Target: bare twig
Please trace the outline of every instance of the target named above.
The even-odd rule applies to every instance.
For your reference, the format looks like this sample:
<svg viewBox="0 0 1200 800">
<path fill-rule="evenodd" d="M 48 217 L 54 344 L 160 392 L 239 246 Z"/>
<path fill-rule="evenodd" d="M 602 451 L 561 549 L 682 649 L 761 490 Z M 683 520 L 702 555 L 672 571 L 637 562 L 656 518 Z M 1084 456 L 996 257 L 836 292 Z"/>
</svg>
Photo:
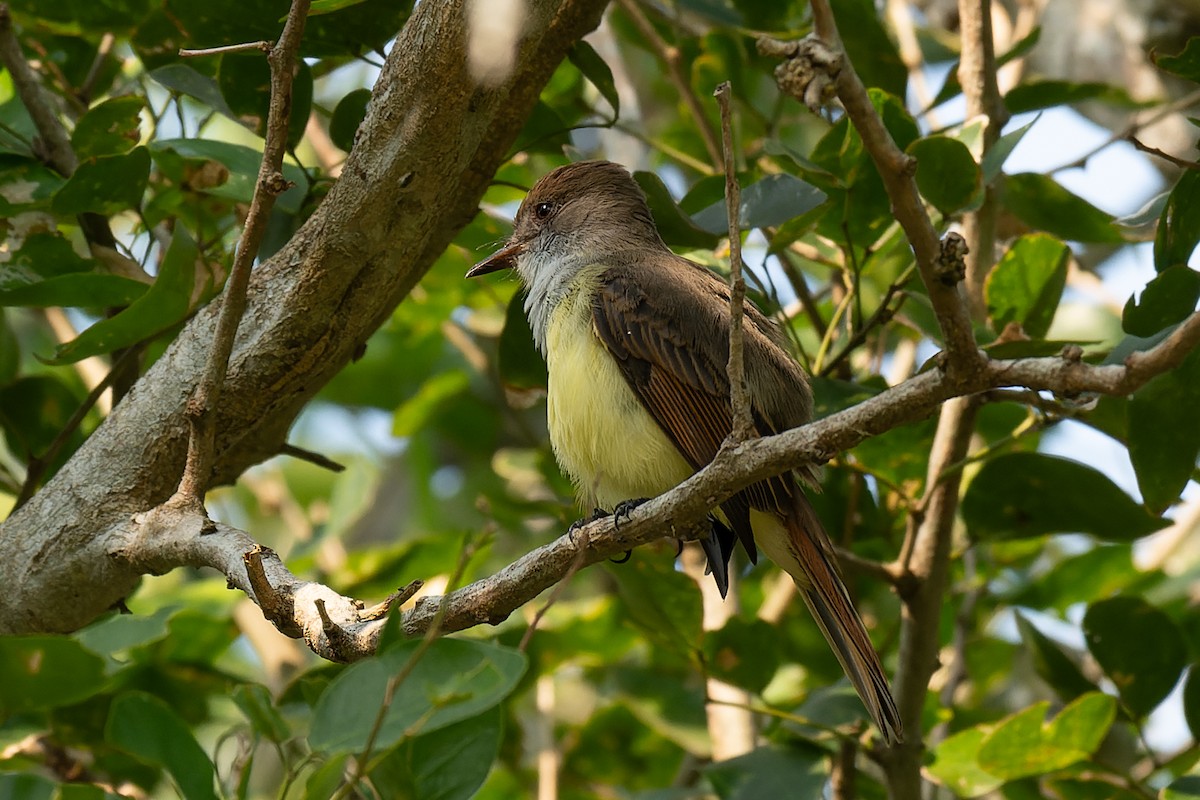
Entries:
<svg viewBox="0 0 1200 800">
<path fill-rule="evenodd" d="M 689 78 L 684 70 L 681 53 L 677 47 L 669 44 L 662 38 L 639 6 L 636 0 L 619 0 L 620 5 L 630 17 L 653 51 L 666 66 L 669 77 L 687 106 L 707 151 L 712 164 L 717 165 L 722 163 L 721 148 L 705 114 L 702 104 L 693 89 Z"/>
<path fill-rule="evenodd" d="M 1189 109 L 1200 103 L 1200 90 L 1195 90 L 1172 102 L 1158 107 L 1144 117 L 1140 117 L 1138 112 L 1133 113 L 1125 127 L 1115 132 L 1095 147 L 1072 161 L 1056 167 L 1047 172 L 1052 175 L 1065 170 L 1084 167 L 1090 159 L 1109 147 L 1136 135 L 1140 131 L 1173 114 Z"/>
<path fill-rule="evenodd" d="M 914 250 L 916 260 L 943 334 L 948 355 L 946 369 L 958 378 L 979 370 L 983 360 L 974 339 L 973 330 L 958 286 L 947 282 L 937 268 L 942 247 L 919 195 L 914 178 L 916 162 L 898 148 L 870 101 L 864 85 L 846 58 L 828 0 L 812 0 L 813 19 L 818 39 L 809 38 L 800 42 L 782 42 L 765 37 L 758 39 L 759 51 L 767 55 L 788 58 L 785 64 L 802 63 L 803 69 L 777 76 L 782 88 L 803 102 L 810 103 L 823 98 L 833 88 L 879 172 L 891 202 L 893 211 Z"/>
<path fill-rule="evenodd" d="M 255 51 L 270 53 L 274 45 L 268 41 L 259 41 L 199 49 L 181 49 L 177 52 L 180 57 L 196 57 Z"/>
<path fill-rule="evenodd" d="M 720 107 L 725 176 L 725 186 L 730 254 L 730 328 L 729 341 L 730 349 L 727 367 L 732 411 L 732 437 L 735 442 L 745 441 L 755 435 L 750 410 L 750 401 L 745 380 L 743 319 L 746 288 L 742 269 L 740 224 L 739 220 L 740 190 L 736 175 L 735 153 L 732 139 L 730 97 L 730 82 L 720 83 L 714 93 Z"/>
<path fill-rule="evenodd" d="M 911 278 L 915 268 L 911 266 L 889 285 L 878 307 L 868 320 L 853 334 L 836 356 L 823 365 L 821 375 L 831 374 L 852 352 L 863 344 L 874 329 L 889 322 L 895 314 L 903 305 L 908 295 L 901 293 L 899 302 L 892 308 L 891 299 L 906 286 Z"/>
<path fill-rule="evenodd" d="M 311 0 L 293 0 L 279 43 L 271 49 L 267 57 L 271 67 L 271 96 L 263 157 L 242 236 L 226 286 L 214 339 L 204 373 L 187 405 L 190 433 L 186 463 L 179 486 L 171 502 L 202 504 L 214 460 L 216 425 L 215 410 L 225 378 L 237 328 L 244 313 L 251 269 L 267 227 L 267 222 L 277 196 L 289 187 L 281 172 L 286 146 L 293 76 L 300 44 Z"/>
<path fill-rule="evenodd" d="M 547 601 L 535 614 L 524 634 L 518 646 L 518 650 L 525 652 L 538 625 L 552 605 L 558 600 L 573 576 L 584 564 L 586 557 L 589 541 L 586 531 L 581 531 L 575 539 L 578 548 L 578 552 L 563 578 L 555 587 Z"/>
<path fill-rule="evenodd" d="M 10 11 L 7 3 L 0 3 L 0 62 L 10 73 L 18 96 L 33 120 L 41 146 L 39 156 L 57 172 L 65 177 L 71 175 L 79 164 L 71 145 L 66 130 L 53 111 L 51 100 L 44 91 L 36 75 L 26 60 L 16 36 Z"/>
<path fill-rule="evenodd" d="M 342 472 L 346 469 L 344 465 L 322 454 L 293 445 L 285 442 L 280 448 L 279 453 L 307 462 L 336 473 Z"/>
<path fill-rule="evenodd" d="M 85 106 L 90 102 L 92 91 L 106 60 L 112 49 L 116 37 L 111 32 L 107 32 L 102 35 L 95 57 L 83 82 L 77 90 L 76 95 Z"/>
<path fill-rule="evenodd" d="M 1200 162 L 1180 158 L 1167 153 L 1159 148 L 1147 145 L 1140 141 L 1136 136 L 1130 135 L 1126 139 L 1138 150 L 1157 157 L 1170 163 L 1178 167 L 1189 170 L 1200 170 Z"/>
</svg>

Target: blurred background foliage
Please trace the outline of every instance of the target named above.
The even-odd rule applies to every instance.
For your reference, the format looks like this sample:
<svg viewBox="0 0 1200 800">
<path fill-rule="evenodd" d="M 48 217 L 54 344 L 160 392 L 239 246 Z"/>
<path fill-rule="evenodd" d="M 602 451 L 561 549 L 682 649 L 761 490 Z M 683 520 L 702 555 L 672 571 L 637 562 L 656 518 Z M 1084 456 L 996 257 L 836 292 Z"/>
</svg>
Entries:
<svg viewBox="0 0 1200 800">
<path fill-rule="evenodd" d="M 144 582 L 127 607 L 73 636 L 0 638 L 0 798 L 187 797 L 534 797 L 651 799 L 821 797 L 838 754 L 863 732 L 863 711 L 818 632 L 772 564 L 741 565 L 730 617 L 710 631 L 693 577 L 678 568 L 675 544 L 667 542 L 574 576 L 523 651 L 518 649 L 536 608 L 427 647 L 387 636 L 379 656 L 349 667 L 326 664 L 277 633 L 223 579 L 182 569 Z M 523 191 L 548 169 L 579 157 L 607 157 L 633 167 L 669 245 L 723 272 L 727 260 L 714 86 L 732 81 L 752 298 L 780 321 L 798 357 L 813 374 L 819 416 L 847 407 L 914 373 L 938 350 L 938 328 L 881 182 L 856 133 L 838 111 L 815 116 L 780 94 L 752 35 L 804 36 L 811 26 L 806 2 L 679 0 L 667 4 L 619 2 L 554 75 L 478 214 L 365 348 L 297 421 L 291 442 L 344 464 L 341 473 L 283 456 L 209 496 L 211 512 L 280 552 L 295 572 L 371 602 L 416 578 L 434 592 L 486 576 L 562 531 L 580 514 L 549 450 L 544 421 L 544 366 L 531 345 L 514 279 L 463 280 L 465 271 L 503 242 Z M 993 394 L 979 415 L 941 627 L 942 665 L 927 690 L 927 778 L 945 797 L 1170 798 L 1200 797 L 1200 653 L 1194 472 L 1200 441 L 1200 352 L 1129 399 Z M 20 44 L 67 124 L 78 167 L 68 176 L 46 164 L 9 72 L 0 73 L 0 489 L 9 508 L 45 482 L 106 415 L 111 395 L 85 400 L 112 370 L 117 398 L 224 280 L 257 171 L 268 98 L 268 66 L 258 53 L 180 59 L 177 50 L 275 38 L 288 3 L 168 0 L 10 0 Z M 1142 97 L 1125 84 L 1067 81 L 1019 68 L 1039 46 L 1039 19 L 998 4 L 1019 23 L 998 46 L 1012 123 L 986 154 L 980 120 L 962 120 L 955 31 L 905 3 L 833 2 L 847 49 L 893 137 L 920 161 L 916 179 L 940 231 L 981 205 L 984 185 L 999 186 L 999 259 L 984 288 L 977 337 L 996 356 L 1053 354 L 1074 342 L 1094 361 L 1115 361 L 1162 336 L 1196 307 L 1200 286 L 1192 257 L 1200 232 L 1200 172 L 1149 161 L 1106 130 L 1091 159 L 1121 148 L 1143 168 L 1139 184 L 1110 167 L 1088 198 L 1067 188 L 1090 160 L 1064 170 L 1005 166 L 1027 137 L 1064 165 L 1082 154 L 1069 139 L 1097 135 L 1070 106 L 1176 116 L 1196 103 L 1200 43 L 1157 63 L 1176 93 Z M 289 190 L 276 207 L 262 257 L 278 249 L 320 202 L 354 140 L 379 63 L 410 9 L 402 1 L 318 2 L 305 34 L 290 129 Z M 834 458 L 813 501 L 836 541 L 872 562 L 893 560 L 920 505 L 933 420 L 901 427 Z M 758 748 L 715 763 L 705 712 L 706 678 L 735 686 L 757 711 Z M 847 580 L 889 669 L 894 668 L 901 605 L 887 584 L 851 566 Z M 884 797 L 878 765 L 860 755 L 856 796 Z M 390 675 L 404 675 L 385 714 L 379 710 Z M 370 741 L 365 778 L 346 781 Z"/>
</svg>

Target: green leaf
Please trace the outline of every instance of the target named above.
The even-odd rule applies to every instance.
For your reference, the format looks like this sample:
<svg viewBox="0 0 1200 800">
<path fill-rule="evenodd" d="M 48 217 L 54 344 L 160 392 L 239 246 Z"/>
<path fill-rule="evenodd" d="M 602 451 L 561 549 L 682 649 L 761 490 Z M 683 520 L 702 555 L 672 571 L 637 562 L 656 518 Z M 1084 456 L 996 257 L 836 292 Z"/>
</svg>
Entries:
<svg viewBox="0 0 1200 800">
<path fill-rule="evenodd" d="M 169 619 L 179 610 L 173 607 L 166 607 L 150 615 L 114 614 L 91 625 L 75 634 L 74 638 L 94 653 L 111 657 L 116 654 L 160 640 L 167 636 Z"/>
<path fill-rule="evenodd" d="M 145 761 L 164 768 L 171 774 L 185 800 L 218 800 L 213 785 L 215 773 L 212 763 L 191 733 L 187 723 L 161 699 L 142 692 L 126 692 L 114 700 L 109 714 L 105 737 L 112 745 Z"/>
<path fill-rule="evenodd" d="M 917 159 L 916 181 L 921 194 L 944 215 L 948 216 L 969 205 L 981 186 L 981 172 L 967 146 L 959 140 L 940 135 L 933 135 L 915 141 L 907 149 L 908 154 Z"/>
<path fill-rule="evenodd" d="M 73 340 L 57 347 L 54 358 L 48 363 L 57 364 L 73 363 L 87 357 L 123 348 L 152 337 L 182 320 L 190 309 L 196 263 L 200 256 L 196 244 L 182 227 L 177 226 L 155 281 L 145 293 L 122 311 L 89 327 Z"/>
<path fill-rule="evenodd" d="M 1171 692 L 1187 663 L 1187 649 L 1178 627 L 1166 614 L 1139 597 L 1119 596 L 1091 604 L 1084 617 L 1082 627 L 1089 650 L 1117 688 L 1124 704 L 1134 716 L 1141 717 L 1149 713 Z"/>
<path fill-rule="evenodd" d="M 329 124 L 330 136 L 335 145 L 347 152 L 352 149 L 359 127 L 364 119 L 367 107 L 371 97 L 371 91 L 365 88 L 351 91 L 340 100 L 335 108 Z"/>
<path fill-rule="evenodd" d="M 26 158 L 0 156 L 0 215 L 10 217 L 25 211 L 47 208 L 54 194 L 65 182 L 63 178 L 37 162 Z M 0 143 L 3 139 L 3 129 L 0 127 Z M 8 73 L 0 73 L 1 78 Z"/>
<path fill-rule="evenodd" d="M 348 762 L 352 756 L 342 755 L 330 759 L 309 775 L 305 784 L 305 800 L 327 800 L 335 795 L 336 791 L 344 783 Z"/>
<path fill-rule="evenodd" d="M 57 376 L 49 374 L 23 376 L 0 388 L 0 424 L 3 428 L 9 448 L 25 458 L 43 455 L 58 436 L 83 399 Z M 82 434 L 76 431 L 62 457 L 70 454 L 82 441 Z"/>
<path fill-rule="evenodd" d="M 612 72 L 605 61 L 587 41 L 580 39 L 568 53 L 568 58 L 597 90 L 612 109 L 614 122 L 619 116 L 619 98 Z"/>
<path fill-rule="evenodd" d="M 71 136 L 71 145 L 81 160 L 98 156 L 118 155 L 126 153 L 140 142 L 140 115 L 145 106 L 144 98 L 138 96 L 127 95 L 112 98 L 88 110 L 77 122 Z"/>
<path fill-rule="evenodd" d="M 417 732 L 427 734 L 476 715 L 496 705 L 513 690 L 526 668 L 526 660 L 521 652 L 478 641 L 459 639 L 437 639 L 397 687 L 374 742 L 377 750 L 386 749 Z M 323 693 L 315 706 L 309 741 L 314 749 L 330 753 L 358 752 L 363 749 L 381 707 L 388 682 L 406 666 L 421 642 L 409 640 L 378 656 L 354 664 L 339 674 Z"/>
<path fill-rule="evenodd" d="M 1030 234 L 1016 240 L 989 274 L 986 280 L 984 290 L 989 315 L 996 330 L 1001 332 L 1008 323 L 1018 323 L 1031 338 L 1040 339 L 1046 335 L 1058 306 L 1066 280 L 1070 251 L 1064 243 L 1046 234 Z"/>
<path fill-rule="evenodd" d="M 948 737 L 935 748 L 933 763 L 928 766 L 927 771 L 938 783 L 950 789 L 959 797 L 974 798 L 991 792 L 1003 785 L 1005 781 L 983 769 L 978 762 L 978 753 L 989 732 L 979 727 L 974 727 L 956 733 Z"/>
<path fill-rule="evenodd" d="M 1161 69 L 1195 83 L 1200 83 L 1200 37 L 1192 37 L 1187 40 L 1183 51 L 1175 55 L 1160 55 L 1152 52 L 1151 57 L 1155 64 Z"/>
<path fill-rule="evenodd" d="M 52 781 L 39 775 L 34 774 L 0 773 L 0 800 L 56 800 L 56 786 Z"/>
<path fill-rule="evenodd" d="M 234 702 L 250 722 L 254 731 L 273 742 L 282 743 L 291 737 L 290 727 L 279 711 L 268 689 L 260 684 L 240 684 L 233 689 L 232 698 Z"/>
<path fill-rule="evenodd" d="M 984 155 L 981 164 L 983 184 L 990 185 L 1001 172 L 1002 168 L 1008 157 L 1026 134 L 1040 118 L 1040 116 L 1023 126 L 1002 135 Z"/>
<path fill-rule="evenodd" d="M 1073 659 L 1065 652 L 1062 646 L 1045 636 L 1032 625 L 1023 614 L 1016 612 L 1016 619 L 1021 637 L 1032 656 L 1035 670 L 1042 679 L 1046 681 L 1064 701 L 1070 701 L 1084 694 L 1099 691 L 1097 686 L 1087 679 Z"/>
<path fill-rule="evenodd" d="M 0 711 L 6 715 L 28 711 L 72 705 L 92 696 L 103 688 L 106 682 L 103 659 L 86 649 L 79 643 L 68 638 L 44 636 L 0 636 Z"/>
<path fill-rule="evenodd" d="M 1122 326 L 1127 333 L 1142 337 L 1150 337 L 1167 327 L 1181 322 L 1195 310 L 1197 301 L 1200 297 L 1200 273 L 1182 264 L 1178 264 L 1165 268 L 1145 286 L 1139 299 L 1131 296 L 1124 306 Z"/>
<path fill-rule="evenodd" d="M 436 731 L 407 739 L 382 758 L 370 772 L 371 782 L 382 797 L 409 797 L 424 800 L 469 800 L 484 782 L 499 752 L 503 722 L 501 708 L 496 706 L 470 718 Z"/>
<path fill-rule="evenodd" d="M 1010 113 L 1017 114 L 1062 105 L 1066 105 L 1091 101 L 1097 101 L 1124 108 L 1135 108 L 1140 105 L 1122 88 L 1098 82 L 1085 82 L 1079 83 L 1060 80 L 1036 80 L 1024 82 L 1016 86 L 1005 95 L 1004 102 Z"/>
<path fill-rule="evenodd" d="M 73 215 L 88 212 L 109 216 L 140 205 L 149 177 L 151 159 L 147 148 L 138 146 L 127 154 L 99 157 L 81 162 L 76 170 L 56 193 L 52 201 L 52 208 L 56 214 Z"/>
<path fill-rule="evenodd" d="M 427 422 L 443 408 L 447 402 L 465 390 L 469 384 L 469 378 L 465 371 L 456 370 L 436 373 L 424 382 L 418 392 L 402 404 L 396 411 L 393 417 L 392 435 L 396 437 L 406 437 L 414 435 L 424 427 Z"/>
<path fill-rule="evenodd" d="M 1154 244 L 1154 260 L 1156 269 L 1161 272 L 1172 266 L 1187 264 L 1200 240 L 1200 172 L 1193 170 L 1185 170 L 1171 191 L 1159 221 Z"/>
<path fill-rule="evenodd" d="M 645 631 L 656 645 L 670 652 L 690 658 L 701 639 L 701 610 L 700 599 L 695 583 L 680 572 L 649 558 L 632 558 L 629 562 L 607 570 L 616 582 L 619 597 L 631 623 Z"/>
<path fill-rule="evenodd" d="M 743 187 L 739 207 L 739 225 L 742 230 L 777 226 L 807 213 L 825 201 L 826 194 L 810 184 L 786 173 L 777 173 Z M 718 236 L 728 233 L 728 225 L 726 205 L 724 199 L 693 215 L 692 219 L 701 228 Z"/>
<path fill-rule="evenodd" d="M 720 629 L 706 633 L 703 643 L 704 660 L 709 674 L 726 682 L 746 689 L 759 695 L 776 673 L 784 658 L 778 639 L 777 629 L 765 621 L 755 618 L 746 619 L 740 616 L 733 616 Z"/>
<path fill-rule="evenodd" d="M 646 195 L 651 212 L 659 232 L 666 243 L 681 247 L 714 248 L 721 238 L 701 228 L 690 217 L 680 210 L 660 177 L 655 173 L 643 171 L 636 171 L 633 176 Z"/>
<path fill-rule="evenodd" d="M 523 290 L 514 294 L 507 307 L 504 325 L 498 342 L 498 367 L 500 376 L 505 386 L 523 390 L 545 388 L 548 384 L 547 364 L 536 346 L 523 306 L 526 295 Z"/>
<path fill-rule="evenodd" d="M 1083 532 L 1110 541 L 1131 541 L 1166 526 L 1166 522 L 1150 515 L 1102 473 L 1075 461 L 1036 453 L 1017 452 L 999 456 L 986 462 L 969 485 L 962 504 L 963 517 L 972 536 L 977 539 L 1002 541 L 1054 533 Z"/>
<path fill-rule="evenodd" d="M 42 308 L 51 307 L 92 307 L 97 308 L 128 305 L 146 293 L 150 286 L 145 283 L 116 275 L 91 273 L 78 273 L 58 276 L 20 286 L 0 288 L 0 306 L 21 306 Z"/>
<path fill-rule="evenodd" d="M 0 264 L 0 290 L 20 289 L 36 283 L 38 279 L 85 272 L 93 268 L 95 263 L 78 255 L 67 238 L 57 231 L 32 233 L 26 237 L 7 262 Z"/>
<path fill-rule="evenodd" d="M 1116 244 L 1123 242 L 1123 236 L 1113 222 L 1113 217 L 1097 208 L 1087 201 L 1070 192 L 1048 176 L 1036 173 L 1022 173 L 1006 176 L 1003 186 L 1003 200 L 1008 209 L 1019 219 L 1033 229 L 1047 232 L 1067 241 Z"/>
<path fill-rule="evenodd" d="M 1183 693 L 1183 708 L 1186 721 L 1194 739 L 1200 740 L 1200 663 L 1194 663 L 1190 666 Z"/>
<path fill-rule="evenodd" d="M 172 91 L 195 99 L 230 119 L 236 119 L 236 115 L 226 102 L 215 79 L 183 63 L 171 63 L 151 70 L 149 76 L 161 85 Z"/>
<path fill-rule="evenodd" d="M 870 0 L 842 0 L 831 5 L 837 27 L 841 33 L 848 58 L 868 88 L 879 87 L 896 96 L 903 97 L 906 92 L 908 72 L 894 43 L 882 24 L 874 3 Z M 902 149 L 907 146 L 906 142 L 899 145 Z"/>
<path fill-rule="evenodd" d="M 197 139 L 157 140 L 150 145 L 152 154 L 169 150 L 185 158 L 216 161 L 229 169 L 228 180 L 204 190 L 206 194 L 231 200 L 241 203 L 249 203 L 252 198 L 262 157 L 261 151 L 246 146 L 213 140 Z M 276 201 L 276 209 L 292 213 L 298 211 L 305 192 L 306 181 L 303 170 L 294 164 L 285 162 L 282 170 L 285 178 L 296 186 L 280 195 Z"/>
<path fill-rule="evenodd" d="M 1049 773 L 1086 759 L 1099 747 L 1115 719 L 1116 703 L 1113 697 L 1100 693 L 1085 694 L 1067 706 L 1050 722 L 1044 722 L 1050 703 L 1040 702 L 1003 720 L 981 743 L 978 754 L 978 764 L 984 771 L 1006 780 Z"/>
<path fill-rule="evenodd" d="M 314 0 L 310 7 L 309 14 L 310 17 L 331 13 L 366 2 L 366 0 Z"/>
<path fill-rule="evenodd" d="M 1128 441 L 1129 453 L 1146 507 L 1153 513 L 1161 513 L 1177 500 L 1193 474 L 1200 452 L 1200 420 L 1194 412 L 1200 405 L 1200 348 L 1189 353 L 1178 367 L 1154 378 L 1134 394 L 1128 405 Z"/>
<path fill-rule="evenodd" d="M 798 747 L 787 748 L 777 745 L 768 745 L 741 756 L 712 764 L 704 769 L 704 774 L 721 800 L 762 800 L 766 798 L 815 798 L 821 796 L 828 776 L 828 759 L 822 750 Z"/>
<path fill-rule="evenodd" d="M 1173 780 L 1170 784 L 1163 788 L 1159 796 L 1160 800 L 1200 800 L 1200 775 L 1189 775 Z"/>
<path fill-rule="evenodd" d="M 1114 545 L 1100 545 L 1058 562 L 1045 574 L 1030 582 L 1020 591 L 1005 599 L 1013 604 L 1042 609 L 1055 609 L 1064 613 L 1071 605 L 1088 602 L 1115 594 L 1123 589 L 1135 589 L 1147 575 L 1133 565 L 1132 546 L 1128 544 Z"/>
</svg>

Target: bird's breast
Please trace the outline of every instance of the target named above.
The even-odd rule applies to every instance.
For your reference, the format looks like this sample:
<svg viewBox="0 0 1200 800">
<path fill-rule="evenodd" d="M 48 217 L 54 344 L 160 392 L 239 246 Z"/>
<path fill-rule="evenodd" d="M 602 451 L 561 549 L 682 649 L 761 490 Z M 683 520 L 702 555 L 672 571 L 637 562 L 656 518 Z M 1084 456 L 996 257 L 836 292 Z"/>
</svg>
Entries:
<svg viewBox="0 0 1200 800">
<path fill-rule="evenodd" d="M 690 476 L 694 472 L 637 398 L 613 359 L 594 333 L 590 301 L 596 285 L 583 276 L 552 311 L 547 329 L 548 397 L 548 425 L 551 442 L 559 464 L 572 480 L 582 502 L 610 510 L 622 500 L 659 495 Z"/>
</svg>

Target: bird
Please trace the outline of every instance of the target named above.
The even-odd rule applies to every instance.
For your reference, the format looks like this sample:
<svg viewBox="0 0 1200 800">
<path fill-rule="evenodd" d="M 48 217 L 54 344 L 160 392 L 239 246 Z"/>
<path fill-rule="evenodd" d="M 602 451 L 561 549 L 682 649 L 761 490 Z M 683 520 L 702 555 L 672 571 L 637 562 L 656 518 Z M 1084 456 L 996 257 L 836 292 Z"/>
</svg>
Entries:
<svg viewBox="0 0 1200 800">
<path fill-rule="evenodd" d="M 733 428 L 728 370 L 730 319 L 729 285 L 712 271 L 671 251 L 661 238 L 642 190 L 624 166 L 607 161 L 580 161 L 555 168 L 537 181 L 518 208 L 511 237 L 498 251 L 468 270 L 468 279 L 502 270 L 515 270 L 526 291 L 524 307 L 535 343 L 548 364 L 547 421 L 552 450 L 582 502 L 603 509 L 626 509 L 629 502 L 665 493 L 710 463 Z M 719 504 L 711 537 L 701 541 L 722 594 L 727 590 L 727 564 L 737 540 L 756 564 L 758 549 L 789 574 L 884 739 L 892 745 L 903 740 L 902 722 L 882 664 L 841 577 L 832 544 L 800 484 L 816 485 L 815 471 L 810 467 L 757 482 Z M 811 421 L 813 406 L 807 375 L 783 345 L 777 327 L 749 302 L 743 314 L 744 369 L 754 433 L 761 436 L 779 433 Z"/>
</svg>

